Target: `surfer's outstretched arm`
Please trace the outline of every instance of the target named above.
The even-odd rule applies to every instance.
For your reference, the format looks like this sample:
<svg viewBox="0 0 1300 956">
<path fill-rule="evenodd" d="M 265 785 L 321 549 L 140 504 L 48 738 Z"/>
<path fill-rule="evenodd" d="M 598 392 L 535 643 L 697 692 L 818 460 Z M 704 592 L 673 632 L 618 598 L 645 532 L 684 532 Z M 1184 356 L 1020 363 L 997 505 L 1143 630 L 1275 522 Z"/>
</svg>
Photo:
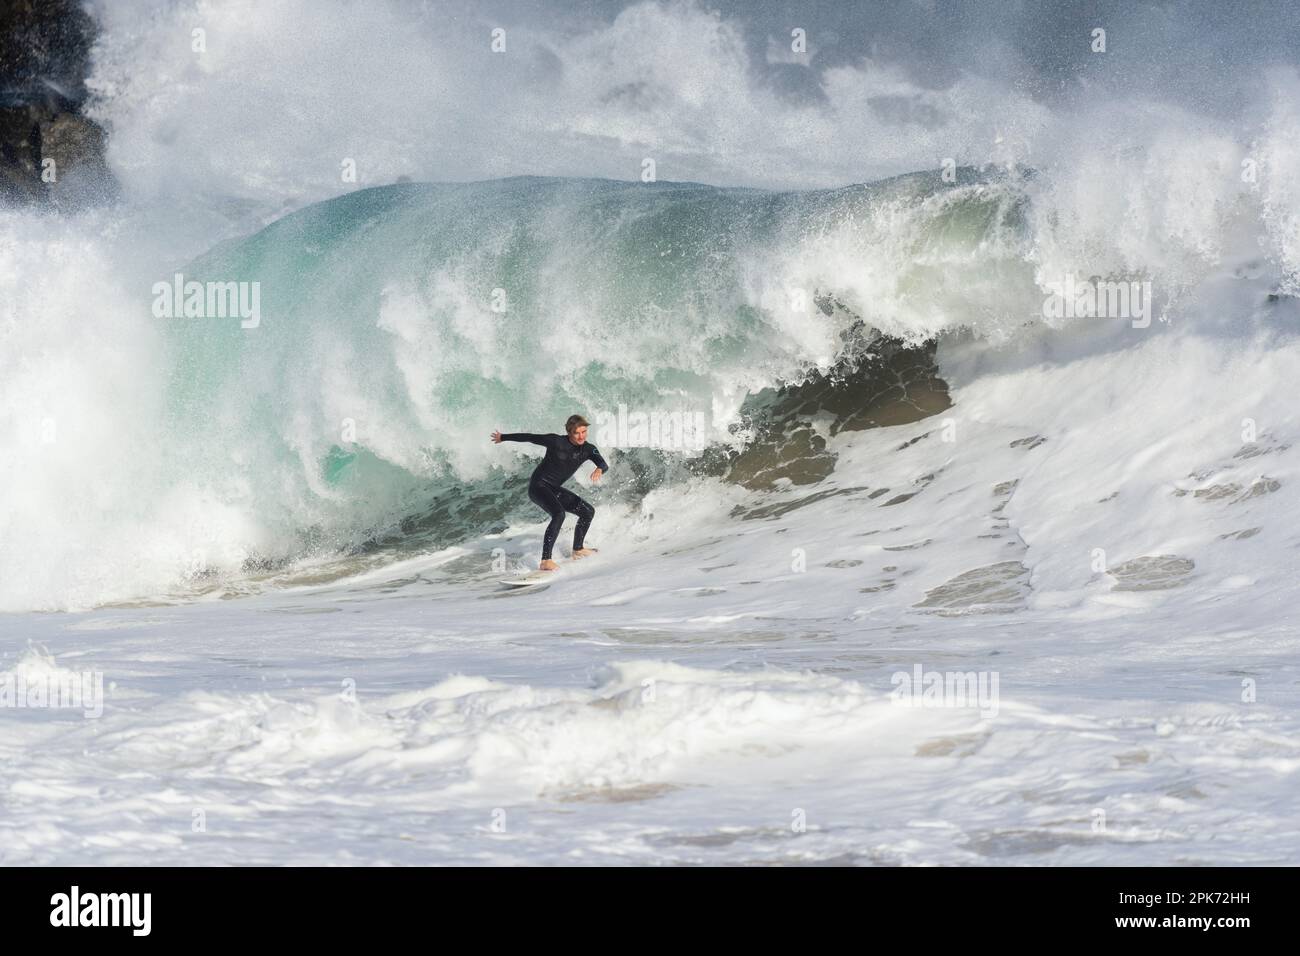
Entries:
<svg viewBox="0 0 1300 956">
<path fill-rule="evenodd" d="M 499 431 L 494 431 L 491 437 L 495 443 L 499 443 L 503 441 L 526 442 L 541 445 L 548 445 L 550 436 L 527 433 L 513 433 L 503 434 Z"/>
</svg>

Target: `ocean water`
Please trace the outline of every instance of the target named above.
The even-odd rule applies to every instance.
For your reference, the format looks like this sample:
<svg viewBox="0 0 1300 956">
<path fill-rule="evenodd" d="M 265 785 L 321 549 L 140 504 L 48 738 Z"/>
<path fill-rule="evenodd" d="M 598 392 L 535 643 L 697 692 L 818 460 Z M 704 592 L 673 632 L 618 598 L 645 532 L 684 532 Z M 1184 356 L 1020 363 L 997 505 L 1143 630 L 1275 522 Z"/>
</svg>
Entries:
<svg viewBox="0 0 1300 956">
<path fill-rule="evenodd" d="M 378 4 L 361 27 L 323 16 L 301 40 L 304 7 L 107 6 L 93 80 L 123 198 L 70 216 L 0 209 L 0 782 L 2 864 L 1254 864 L 1294 862 L 1300 849 L 1296 582 L 1300 351 L 1300 113 L 1295 70 L 1254 73 L 1253 111 L 1232 118 L 1138 95 L 1049 104 L 982 76 L 927 91 L 874 61 L 827 71 L 822 106 L 800 106 L 753 82 L 749 50 L 731 23 L 690 5 L 638 4 L 569 38 L 522 29 L 527 56 L 500 70 L 455 43 L 423 62 L 437 25 L 399 4 Z M 543 523 L 525 495 L 529 447 L 491 444 L 490 431 L 555 431 L 574 410 L 588 415 L 611 472 L 571 485 L 596 505 L 593 559 L 569 563 L 544 587 L 512 591 L 501 583 L 536 565 Z M 185 280 L 258 283 L 259 319 L 155 316 L 155 285 Z M 1044 306 L 1066 277 L 1149 287 L 1140 315 L 1073 318 Z M 910 134 L 855 108 L 903 92 L 938 112 Z M 700 422 L 692 441 L 645 441 L 617 424 L 620 411 Z M 32 691 L 84 680 L 101 693 L 60 709 Z M 458 87 L 481 95 L 529 86 L 490 123 Z M 211 52 L 200 58 L 168 39 L 193 20 L 208 28 Z M 659 142 L 661 182 L 639 181 L 646 138 Z M 989 103 L 999 107 L 998 141 L 981 126 Z M 346 158 L 364 172 L 356 183 L 337 181 Z M 681 62 L 645 55 L 649 36 Z"/>
</svg>

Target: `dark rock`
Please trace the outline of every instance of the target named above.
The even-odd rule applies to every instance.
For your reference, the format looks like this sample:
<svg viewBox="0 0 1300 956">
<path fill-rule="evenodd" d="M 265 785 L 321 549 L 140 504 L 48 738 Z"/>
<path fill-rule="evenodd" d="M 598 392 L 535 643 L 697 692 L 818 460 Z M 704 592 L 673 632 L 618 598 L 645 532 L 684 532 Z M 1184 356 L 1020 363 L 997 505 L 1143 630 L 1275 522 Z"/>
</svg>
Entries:
<svg viewBox="0 0 1300 956">
<path fill-rule="evenodd" d="M 0 199 L 23 202 L 41 199 L 44 195 L 44 187 L 39 178 L 40 162 L 40 125 L 32 109 L 24 107 L 0 108 Z"/>
<path fill-rule="evenodd" d="M 103 129 L 80 112 L 88 99 L 84 81 L 90 65 L 90 50 L 96 34 L 95 24 L 77 0 L 0 0 L 0 200 L 21 203 L 48 203 L 63 207 L 111 195 L 116 188 L 105 162 L 106 137 Z"/>
<path fill-rule="evenodd" d="M 84 80 L 88 71 L 90 50 L 96 35 L 95 25 L 78 0 L 0 0 L 0 90 L 0 106 L 38 105 L 52 112 L 78 108 L 86 98 Z"/>
<path fill-rule="evenodd" d="M 73 204 L 104 197 L 113 191 L 113 180 L 105 162 L 106 135 L 99 125 L 77 114 L 61 113 L 40 125 L 42 161 L 54 160 L 57 180 L 47 186 L 47 195 L 56 205 Z"/>
<path fill-rule="evenodd" d="M 940 376 L 935 359 L 937 344 L 934 340 L 913 345 L 884 335 L 874 330 L 832 296 L 819 296 L 814 300 L 819 310 L 828 317 L 842 310 L 854 320 L 841 337 L 844 344 L 838 361 L 827 371 L 809 370 L 801 380 L 763 391 L 747 399 L 742 409 L 743 426 L 753 435 L 742 452 L 714 446 L 706 451 L 691 468 L 697 474 L 723 476 L 748 488 L 765 491 L 785 482 L 798 486 L 822 481 L 834 471 L 836 458 L 812 423 L 821 421 L 830 433 L 906 424 L 933 416 L 952 406 L 947 384 Z M 911 498 L 915 491 L 885 503 L 896 504 Z"/>
</svg>

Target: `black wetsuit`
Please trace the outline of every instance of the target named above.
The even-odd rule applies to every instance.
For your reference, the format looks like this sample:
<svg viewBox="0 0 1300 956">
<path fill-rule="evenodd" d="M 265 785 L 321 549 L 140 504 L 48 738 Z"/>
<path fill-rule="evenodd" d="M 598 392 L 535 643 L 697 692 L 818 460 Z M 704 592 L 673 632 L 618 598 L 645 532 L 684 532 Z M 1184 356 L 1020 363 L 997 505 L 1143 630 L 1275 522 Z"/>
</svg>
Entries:
<svg viewBox="0 0 1300 956">
<path fill-rule="evenodd" d="M 501 435 L 502 441 L 528 442 L 546 447 L 545 455 L 532 474 L 528 489 L 530 499 L 549 514 L 551 519 L 544 534 L 542 560 L 551 560 L 554 544 L 562 527 L 566 511 L 578 516 L 573 542 L 574 551 L 580 550 L 595 512 L 594 507 L 577 495 L 561 486 L 588 460 L 593 461 L 603 472 L 608 470 L 608 466 L 596 447 L 588 442 L 577 446 L 565 435 L 544 435 L 524 433 L 513 433 Z"/>
</svg>

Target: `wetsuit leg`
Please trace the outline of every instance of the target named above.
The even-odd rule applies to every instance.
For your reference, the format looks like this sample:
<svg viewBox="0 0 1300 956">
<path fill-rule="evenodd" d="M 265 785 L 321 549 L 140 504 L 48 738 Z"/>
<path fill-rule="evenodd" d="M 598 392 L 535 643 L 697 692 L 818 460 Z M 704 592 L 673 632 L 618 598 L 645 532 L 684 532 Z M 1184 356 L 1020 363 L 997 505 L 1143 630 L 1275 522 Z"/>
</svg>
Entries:
<svg viewBox="0 0 1300 956">
<path fill-rule="evenodd" d="M 544 533 L 542 556 L 542 560 L 551 560 L 553 546 L 562 527 L 565 516 L 565 508 L 560 499 L 561 490 L 555 488 L 544 482 L 529 482 L 528 493 L 530 500 L 550 515 L 550 521 Z"/>
<path fill-rule="evenodd" d="M 575 551 L 582 549 L 585 536 L 594 516 L 595 510 L 592 505 L 571 491 L 561 488 L 558 492 L 559 500 L 565 511 L 575 514 L 579 518 L 574 532 L 573 547 Z"/>
</svg>

